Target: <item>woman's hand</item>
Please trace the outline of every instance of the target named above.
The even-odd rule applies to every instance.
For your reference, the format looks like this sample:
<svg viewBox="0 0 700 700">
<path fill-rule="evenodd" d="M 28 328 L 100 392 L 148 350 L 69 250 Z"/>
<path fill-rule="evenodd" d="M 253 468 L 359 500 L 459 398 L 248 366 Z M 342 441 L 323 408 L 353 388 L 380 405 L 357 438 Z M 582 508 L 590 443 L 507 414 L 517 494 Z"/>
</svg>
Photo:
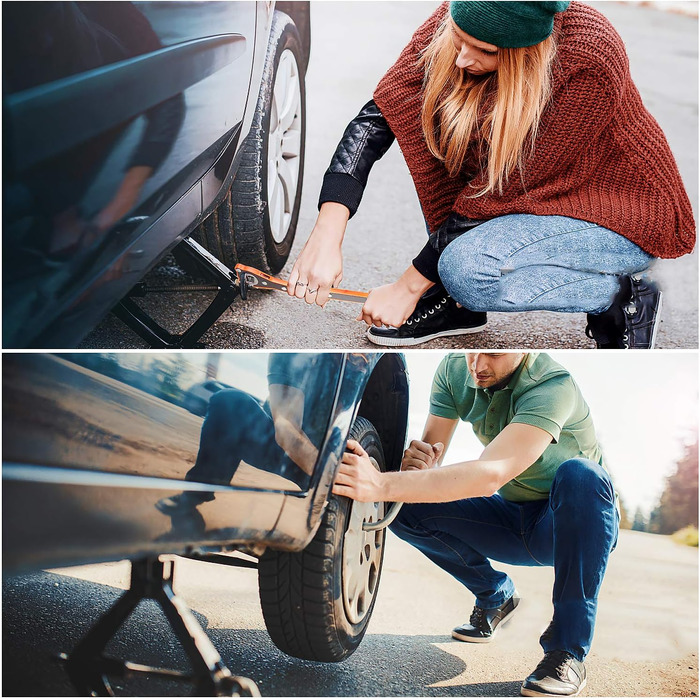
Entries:
<svg viewBox="0 0 700 700">
<path fill-rule="evenodd" d="M 343 267 L 341 246 L 350 212 L 344 205 L 328 202 L 322 205 L 316 224 L 310 236 L 295 263 L 288 281 L 287 291 L 289 295 L 304 299 L 309 304 L 324 306 L 328 300 L 331 287 L 339 285 L 343 275 Z"/>
<path fill-rule="evenodd" d="M 385 500 L 384 495 L 384 476 L 372 463 L 367 453 L 358 442 L 349 439 L 333 488 L 333 494 L 340 496 L 345 496 L 360 502 L 377 502 Z"/>
<path fill-rule="evenodd" d="M 412 293 L 398 282 L 381 286 L 370 291 L 366 301 L 359 315 L 356 320 L 363 320 L 367 325 L 400 327 L 412 314 L 421 295 Z"/>
<path fill-rule="evenodd" d="M 362 320 L 369 325 L 380 326 L 384 325 L 398 328 L 408 319 L 413 312 L 420 298 L 434 283 L 427 279 L 411 265 L 396 282 L 371 290 L 357 320 Z"/>
</svg>

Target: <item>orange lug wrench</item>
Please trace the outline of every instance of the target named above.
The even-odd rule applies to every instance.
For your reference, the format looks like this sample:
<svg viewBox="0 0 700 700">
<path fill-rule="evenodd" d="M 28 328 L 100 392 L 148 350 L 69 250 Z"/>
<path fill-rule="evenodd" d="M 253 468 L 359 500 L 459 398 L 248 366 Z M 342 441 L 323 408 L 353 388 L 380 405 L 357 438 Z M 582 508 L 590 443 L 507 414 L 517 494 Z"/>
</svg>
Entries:
<svg viewBox="0 0 700 700">
<path fill-rule="evenodd" d="M 255 268 L 240 264 L 236 264 L 235 269 L 238 279 L 242 299 L 247 299 L 247 289 L 251 288 L 268 290 L 287 291 L 287 281 L 274 277 Z M 329 299 L 341 301 L 348 301 L 364 304 L 368 295 L 367 293 L 355 291 L 332 288 L 329 295 Z"/>
</svg>

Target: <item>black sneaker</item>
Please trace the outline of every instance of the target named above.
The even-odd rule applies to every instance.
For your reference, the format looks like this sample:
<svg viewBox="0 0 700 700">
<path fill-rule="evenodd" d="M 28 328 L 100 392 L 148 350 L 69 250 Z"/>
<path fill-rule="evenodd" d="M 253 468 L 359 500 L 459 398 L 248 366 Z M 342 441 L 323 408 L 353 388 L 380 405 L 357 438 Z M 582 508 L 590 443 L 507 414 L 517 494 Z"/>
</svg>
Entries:
<svg viewBox="0 0 700 700">
<path fill-rule="evenodd" d="M 417 345 L 440 337 L 462 335 L 481 331 L 487 324 L 487 315 L 483 312 L 474 312 L 458 306 L 441 285 L 436 285 L 421 297 L 411 317 L 400 328 L 386 327 L 371 327 L 367 332 L 367 338 L 374 344 L 385 346 L 408 346 Z"/>
<path fill-rule="evenodd" d="M 585 666 L 567 651 L 557 650 L 547 652 L 535 670 L 523 683 L 521 689 L 521 695 L 539 697 L 567 697 L 577 696 L 586 685 L 586 675 Z"/>
<path fill-rule="evenodd" d="M 598 349 L 650 349 L 654 347 L 660 317 L 662 294 L 657 285 L 641 274 L 625 275 L 620 278 L 620 289 L 609 309 L 600 314 L 587 314 L 586 335 L 595 340 Z"/>
<path fill-rule="evenodd" d="M 490 609 L 484 609 L 476 605 L 473 610 L 468 623 L 456 628 L 452 632 L 452 637 L 461 641 L 480 643 L 490 642 L 499 626 L 506 622 L 514 613 L 520 601 L 520 596 L 516 593 L 499 607 Z"/>
</svg>

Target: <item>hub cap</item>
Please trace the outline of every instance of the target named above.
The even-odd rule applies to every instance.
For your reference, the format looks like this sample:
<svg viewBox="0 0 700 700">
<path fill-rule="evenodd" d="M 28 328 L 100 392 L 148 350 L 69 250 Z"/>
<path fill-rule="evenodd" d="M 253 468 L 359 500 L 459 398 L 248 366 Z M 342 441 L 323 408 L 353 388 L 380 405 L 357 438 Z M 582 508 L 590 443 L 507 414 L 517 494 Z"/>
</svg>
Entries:
<svg viewBox="0 0 700 700">
<path fill-rule="evenodd" d="M 295 57 L 291 50 L 287 49 L 281 55 L 276 74 L 273 89 L 267 164 L 267 189 L 270 226 L 273 239 L 278 243 L 282 242 L 287 234 L 290 224 L 298 187 L 301 150 L 302 117 L 301 112 L 301 89 L 299 71 Z"/>
<path fill-rule="evenodd" d="M 343 600 L 347 617 L 353 624 L 357 624 L 365 618 L 377 590 L 384 538 L 384 530 L 373 532 L 367 532 L 362 529 L 363 522 L 375 522 L 384 515 L 384 503 L 362 503 L 355 501 L 351 504 L 349 524 L 344 537 L 343 548 L 343 561 L 342 584 Z M 372 458 L 373 465 L 378 468 L 377 462 Z"/>
</svg>

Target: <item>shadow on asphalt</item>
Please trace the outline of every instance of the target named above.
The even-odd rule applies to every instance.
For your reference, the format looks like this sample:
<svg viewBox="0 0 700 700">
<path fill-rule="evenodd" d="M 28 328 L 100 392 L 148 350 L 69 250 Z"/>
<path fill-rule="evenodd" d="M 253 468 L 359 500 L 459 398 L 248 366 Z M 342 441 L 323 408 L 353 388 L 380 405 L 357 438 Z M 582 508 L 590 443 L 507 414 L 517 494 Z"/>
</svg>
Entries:
<svg viewBox="0 0 700 700">
<path fill-rule="evenodd" d="M 357 651 L 346 661 L 336 664 L 303 661 L 288 656 L 276 649 L 264 629 L 208 629 L 208 619 L 194 610 L 196 617 L 233 673 L 253 678 L 264 696 L 518 696 L 521 680 L 511 681 L 431 687 L 457 677 L 466 670 L 465 662 L 435 645 L 451 642 L 446 636 L 367 635 Z M 75 692 L 61 663 L 55 659 L 59 652 L 70 652 L 88 629 L 123 593 L 121 589 L 50 573 L 6 578 L 3 582 L 3 696 L 73 696 Z M 134 612 L 107 648 L 108 653 L 121 659 L 171 668 L 187 669 L 186 658 L 157 605 L 146 600 Z M 113 683 L 116 693 L 122 695 L 176 696 L 191 694 L 189 685 L 140 677 Z"/>
<path fill-rule="evenodd" d="M 304 661 L 284 655 L 272 645 L 266 632 L 261 630 L 209 630 L 209 635 L 225 661 L 234 672 L 255 679 L 263 696 L 349 696 L 362 697 L 385 696 L 519 696 L 522 680 L 490 683 L 459 684 L 432 688 L 462 674 L 468 668 L 462 660 L 436 646 L 451 642 L 446 636 L 414 635 L 367 635 L 356 652 L 345 661 L 335 664 Z M 233 639 L 250 647 L 236 655 L 230 653 Z M 250 658 L 252 653 L 259 657 L 255 661 Z"/>
</svg>

